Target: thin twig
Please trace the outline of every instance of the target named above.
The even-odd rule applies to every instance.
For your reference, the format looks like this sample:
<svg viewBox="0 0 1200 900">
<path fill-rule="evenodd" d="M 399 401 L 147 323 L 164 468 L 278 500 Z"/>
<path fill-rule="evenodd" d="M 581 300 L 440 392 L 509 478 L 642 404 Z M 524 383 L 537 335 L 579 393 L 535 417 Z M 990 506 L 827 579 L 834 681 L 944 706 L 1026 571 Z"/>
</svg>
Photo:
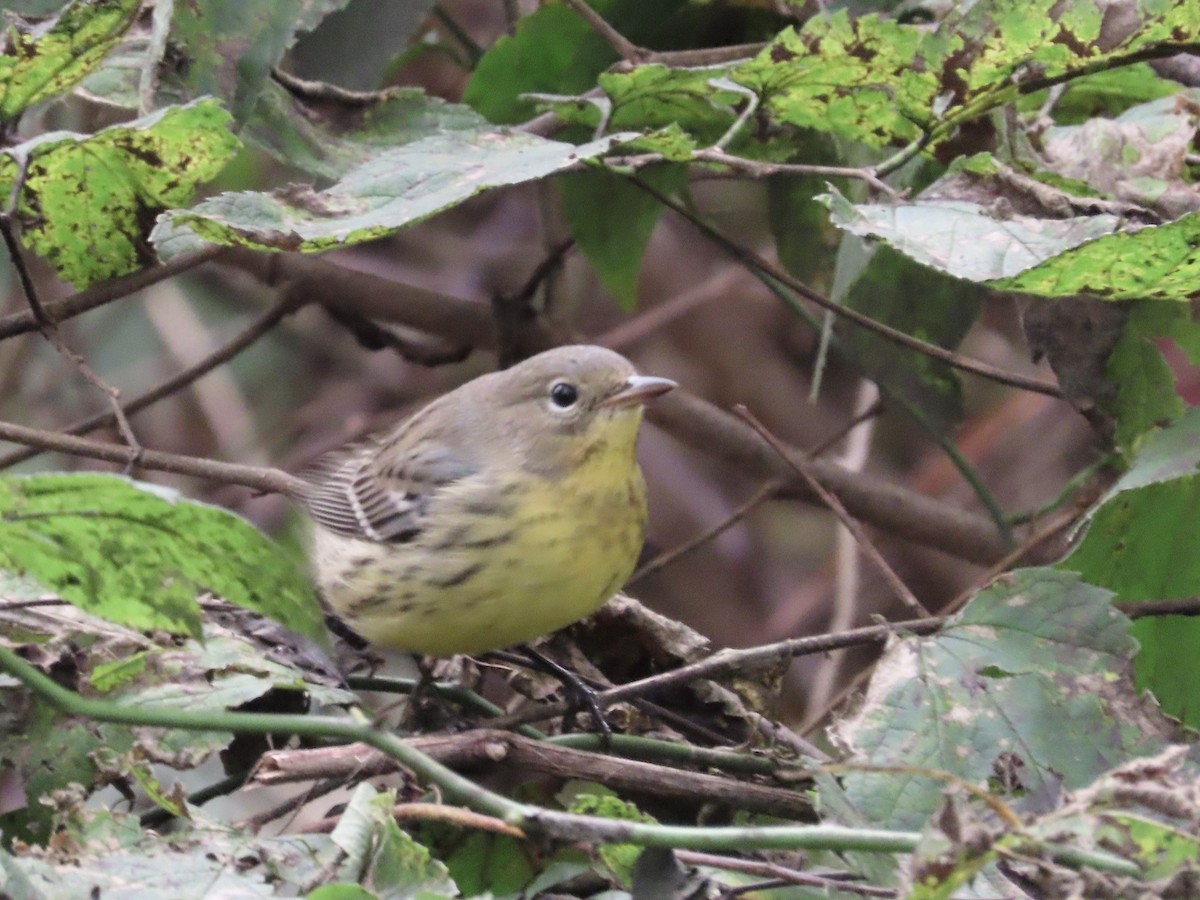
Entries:
<svg viewBox="0 0 1200 900">
<path fill-rule="evenodd" d="M 127 445 L 91 440 L 0 421 L 0 439 L 43 449 L 103 460 L 128 466 L 134 461 L 148 469 L 177 473 L 232 484 L 239 484 L 262 492 L 295 495 L 306 489 L 306 482 L 279 469 L 232 464 L 201 458 L 145 449 L 139 452 Z"/>
<path fill-rule="evenodd" d="M 631 181 L 666 206 L 683 217 L 708 238 L 744 265 L 755 268 L 790 288 L 809 301 L 846 319 L 879 334 L 892 342 L 944 362 L 956 368 L 1011 386 L 1058 398 L 1062 398 L 1062 392 L 1056 385 L 1006 371 L 921 340 L 876 320 L 850 307 L 838 304 L 755 252 L 730 239 L 684 206 L 637 177 L 632 177 Z"/>
<path fill-rule="evenodd" d="M 924 636 L 937 632 L 950 621 L 951 616 L 933 616 L 927 618 L 863 627 L 840 633 L 794 638 L 749 648 L 724 649 L 694 663 L 599 692 L 596 697 L 602 708 L 634 697 L 646 695 L 702 678 L 712 678 L 729 672 L 750 671 L 784 658 L 794 658 L 853 647 L 881 644 L 897 634 Z M 1162 601 L 1121 601 L 1113 606 L 1132 619 L 1158 615 L 1200 616 L 1200 596 L 1178 600 Z M 490 720 L 489 727 L 510 728 L 517 724 L 553 718 L 565 712 L 569 705 L 560 702 L 547 704 Z M 1027 552 L 1034 548 L 1028 542 L 1023 549 Z M 837 700 L 830 707 L 836 708 Z"/>
<path fill-rule="evenodd" d="M 335 102 L 348 107 L 370 107 L 387 101 L 400 92 L 401 88 L 390 88 L 374 91 L 354 91 L 325 82 L 304 79 L 278 68 L 273 68 L 271 72 L 271 78 L 292 95 L 308 101 Z"/>
<path fill-rule="evenodd" d="M 659 555 L 634 573 L 625 584 L 630 585 L 676 561 L 681 557 L 723 533 L 743 518 L 759 504 L 777 493 L 783 485 L 783 481 L 772 479 L 762 485 L 745 501 L 731 512 L 725 519 L 691 539 L 676 547 Z M 818 456 L 840 441 L 858 425 L 879 413 L 883 407 L 882 402 L 877 402 L 809 451 L 809 456 Z"/>
<path fill-rule="evenodd" d="M 675 562 L 680 558 L 719 536 L 735 525 L 762 502 L 778 493 L 782 483 L 776 480 L 772 480 L 763 484 L 746 500 L 729 513 L 723 520 L 683 543 L 658 555 L 633 573 L 625 584 L 631 585 Z"/>
<path fill-rule="evenodd" d="M 756 178 L 762 178 L 785 174 L 802 175 L 818 175 L 859 180 L 892 199 L 899 199 L 900 193 L 885 182 L 871 168 L 846 167 L 809 164 L 764 162 L 749 159 L 730 154 L 723 149 L 708 148 L 697 151 L 692 155 L 695 161 L 722 165 Z"/>
<path fill-rule="evenodd" d="M 832 434 L 807 451 L 809 458 L 815 458 L 820 456 L 845 438 L 860 425 L 883 412 L 885 405 L 882 399 L 877 400 L 859 413 Z"/>
<path fill-rule="evenodd" d="M 392 814 L 396 820 L 438 821 L 446 822 L 461 828 L 470 828 L 504 835 L 524 840 L 527 836 L 522 830 L 506 823 L 501 819 L 458 807 L 435 803 L 419 803 L 415 802 L 398 804 L 393 807 Z M 341 814 L 327 817 L 298 829 L 294 833 L 331 833 L 341 820 Z"/>
<path fill-rule="evenodd" d="M 801 871 L 770 862 L 685 850 L 676 850 L 674 855 L 681 862 L 689 865 L 716 868 L 777 879 L 785 884 L 813 886 L 869 897 L 896 898 L 899 890 L 855 884 L 851 879 L 852 873 L 846 873 L 842 878 L 827 872 L 821 875 Z"/>
<path fill-rule="evenodd" d="M 743 405 L 739 404 L 734 407 L 735 412 L 752 427 L 809 486 L 834 513 L 840 522 L 855 539 L 866 556 L 874 565 L 891 587 L 896 597 L 911 611 L 922 616 L 930 616 L 929 612 L 890 566 L 859 524 L 847 511 L 835 495 L 826 489 L 812 473 L 806 461 L 788 452 L 787 448 Z"/>
<path fill-rule="evenodd" d="M 629 347 L 707 303 L 727 296 L 734 290 L 737 280 L 747 278 L 744 270 L 735 266 L 727 266 L 710 278 L 701 281 L 593 338 L 592 342 L 612 349 L 626 351 Z"/>
<path fill-rule="evenodd" d="M 857 646 L 884 643 L 896 633 L 931 634 L 945 625 L 948 617 L 931 617 L 889 624 L 864 627 L 837 634 L 830 634 L 790 639 L 750 648 L 721 650 L 699 661 L 597 693 L 597 700 L 602 707 L 690 682 L 702 678 L 711 678 L 730 672 L 752 670 L 776 663 L 780 660 Z M 498 728 L 510 728 L 515 725 L 552 718 L 566 712 L 569 704 L 558 702 L 520 710 L 510 715 L 490 720 L 489 725 Z"/>
<path fill-rule="evenodd" d="M 44 339 L 64 358 L 73 365 L 84 379 L 106 395 L 119 431 L 124 441 L 139 454 L 142 448 L 120 405 L 120 391 L 110 385 L 93 370 L 82 355 L 71 349 L 61 337 L 56 323 L 48 317 L 40 301 L 36 287 L 28 268 L 13 229 L 20 192 L 24 185 L 31 156 L 26 154 L 21 157 L 19 168 L 8 204 L 0 215 L 0 231 L 32 314 Z M 136 464 L 136 454 L 128 464 L 129 468 Z"/>
<path fill-rule="evenodd" d="M 251 833 L 256 833 L 263 827 L 273 821 L 298 810 L 310 802 L 336 790 L 346 784 L 348 779 L 343 777 L 325 779 L 312 783 L 307 789 L 292 796 L 274 806 L 234 825 Z"/>
<path fill-rule="evenodd" d="M 124 413 L 129 416 L 184 388 L 242 352 L 273 328 L 281 319 L 295 309 L 299 301 L 288 291 L 283 297 L 265 311 L 241 332 L 199 361 L 123 405 Z M 80 420 L 66 427 L 62 432 L 69 435 L 80 435 L 111 425 L 114 420 L 112 413 L 101 413 Z M 0 455 L 0 470 L 15 465 L 39 454 L 40 450 L 29 447 Z"/>
<path fill-rule="evenodd" d="M 632 63 L 638 63 L 648 58 L 651 54 L 635 45 L 617 31 L 583 0 L 566 0 L 566 4 L 573 10 L 623 59 Z"/>
<path fill-rule="evenodd" d="M 210 247 L 196 252 L 179 256 L 164 264 L 150 267 L 96 284 L 67 297 L 43 305 L 43 311 L 50 320 L 59 324 L 81 314 L 127 296 L 189 270 L 205 262 L 226 255 L 226 248 Z M 0 340 L 39 330 L 38 322 L 32 312 L 22 312 L 0 317 Z"/>
</svg>

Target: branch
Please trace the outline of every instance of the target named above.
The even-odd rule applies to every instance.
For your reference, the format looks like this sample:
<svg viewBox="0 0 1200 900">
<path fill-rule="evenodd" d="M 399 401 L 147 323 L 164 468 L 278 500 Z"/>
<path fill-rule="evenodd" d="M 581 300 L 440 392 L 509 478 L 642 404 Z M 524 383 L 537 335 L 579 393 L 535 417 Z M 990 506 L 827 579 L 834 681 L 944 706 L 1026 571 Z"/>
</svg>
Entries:
<svg viewBox="0 0 1200 900">
<path fill-rule="evenodd" d="M 809 301 L 837 315 L 878 334 L 899 345 L 939 360 L 959 369 L 1008 385 L 1058 398 L 1063 396 L 1061 390 L 1055 385 L 1009 372 L 921 340 L 876 320 L 858 311 L 835 302 L 760 255 L 728 238 L 693 212 L 639 178 L 633 177 L 631 181 L 644 191 L 681 216 L 710 240 L 739 262 L 763 273 L 785 285 Z"/>
<path fill-rule="evenodd" d="M 694 850 L 801 849 L 898 853 L 913 853 L 922 839 L 920 832 L 844 827 L 835 825 L 731 826 L 668 826 L 615 820 L 554 811 L 514 801 L 486 789 L 442 765 L 392 733 L 368 726 L 359 710 L 352 711 L 352 719 L 313 715 L 184 710 L 164 704 L 144 703 L 134 707 L 102 699 L 86 698 L 65 688 L 32 666 L 8 647 L 0 646 L 0 670 L 12 675 L 45 702 L 69 715 L 125 725 L 258 734 L 293 734 L 302 737 L 363 743 L 384 753 L 416 775 L 425 784 L 434 785 L 452 799 L 527 833 L 536 832 L 560 840 L 583 840 L 592 843 L 632 843 L 649 847 L 685 848 Z M 1051 859 L 1077 867 L 1085 866 L 1138 878 L 1142 872 L 1136 863 L 1110 854 L 1039 842 L 1036 846 Z"/>
<path fill-rule="evenodd" d="M 714 801 L 730 807 L 785 818 L 809 818 L 814 814 L 811 799 L 800 792 L 625 758 L 607 756 L 490 729 L 452 734 L 422 735 L 408 738 L 406 744 L 454 770 L 492 774 L 507 770 L 524 776 L 533 773 L 599 782 L 617 790 L 699 805 Z M 265 785 L 350 776 L 368 778 L 393 772 L 397 763 L 386 755 L 360 744 L 326 748 L 269 752 L 262 757 L 254 779 Z"/>
<path fill-rule="evenodd" d="M 242 249 L 229 249 L 221 260 L 252 274 L 265 284 L 274 285 L 280 282 L 297 282 L 306 301 L 337 309 L 345 309 L 376 320 L 400 324 L 444 338 L 454 343 L 489 349 L 497 347 L 497 336 L 490 310 L 486 304 L 392 280 L 341 265 L 328 259 L 293 253 L 264 254 Z"/>
<path fill-rule="evenodd" d="M 693 151 L 687 161 L 693 163 L 704 163 L 722 166 L 741 176 L 758 179 L 784 175 L 818 175 L 859 180 L 892 199 L 899 199 L 901 194 L 881 179 L 873 167 L 849 167 L 796 163 L 785 163 L 755 160 L 730 154 L 721 148 L 711 147 Z M 603 161 L 606 167 L 618 172 L 626 170 L 635 172 L 645 167 L 677 161 L 668 159 L 660 153 L 646 153 L 629 156 L 607 156 Z M 576 167 L 580 171 L 586 171 L 594 167 L 589 163 L 581 163 Z"/>
<path fill-rule="evenodd" d="M 566 4 L 577 14 L 624 60 L 635 63 L 644 61 L 650 57 L 651 53 L 635 45 L 617 31 L 610 25 L 583 0 L 565 0 Z"/>
<path fill-rule="evenodd" d="M 98 441 L 56 433 L 0 421 L 0 439 L 38 448 L 108 461 L 128 466 L 135 463 L 150 469 L 188 475 L 226 483 L 242 485 L 262 492 L 294 495 L 303 489 L 305 484 L 301 479 L 277 469 L 225 463 L 206 459 L 151 450 L 138 450 L 127 445 Z"/>
<path fill-rule="evenodd" d="M 895 596 L 912 612 L 918 615 L 929 616 L 929 612 L 886 561 L 855 519 L 848 514 L 845 508 L 832 493 L 827 490 L 811 472 L 811 459 L 807 459 L 802 455 L 791 455 L 787 449 L 744 405 L 738 404 L 734 409 L 802 479 L 808 486 L 835 515 L 890 586 Z"/>
<path fill-rule="evenodd" d="M 240 333 L 203 359 L 123 405 L 125 415 L 131 415 L 186 387 L 220 365 L 236 356 L 255 342 L 272 328 L 285 316 L 294 310 L 297 304 L 295 298 L 287 294 L 264 312 Z M 75 422 L 65 428 L 62 432 L 69 435 L 79 435 L 111 425 L 115 419 L 112 413 L 100 413 Z M 15 465 L 37 455 L 38 449 L 27 448 L 0 455 L 0 470 Z"/>
<path fill-rule="evenodd" d="M 211 247 L 197 252 L 176 257 L 167 263 L 146 268 L 133 273 L 104 281 L 62 299 L 44 304 L 42 308 L 45 315 L 52 322 L 59 323 L 173 277 L 197 266 L 204 262 L 222 257 L 226 252 L 223 248 Z M 38 321 L 32 312 L 23 312 L 0 317 L 0 340 L 39 330 Z"/>
</svg>

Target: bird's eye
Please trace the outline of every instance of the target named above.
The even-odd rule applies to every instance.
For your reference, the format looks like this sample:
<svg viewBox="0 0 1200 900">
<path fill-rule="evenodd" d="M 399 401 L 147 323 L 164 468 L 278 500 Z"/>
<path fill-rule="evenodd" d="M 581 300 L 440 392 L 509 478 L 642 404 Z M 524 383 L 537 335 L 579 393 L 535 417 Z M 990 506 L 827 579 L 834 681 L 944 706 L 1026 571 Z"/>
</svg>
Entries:
<svg viewBox="0 0 1200 900">
<path fill-rule="evenodd" d="M 578 389 L 572 384 L 560 381 L 555 383 L 550 390 L 550 398 L 553 405 L 560 409 L 567 409 L 574 405 L 578 399 Z"/>
</svg>

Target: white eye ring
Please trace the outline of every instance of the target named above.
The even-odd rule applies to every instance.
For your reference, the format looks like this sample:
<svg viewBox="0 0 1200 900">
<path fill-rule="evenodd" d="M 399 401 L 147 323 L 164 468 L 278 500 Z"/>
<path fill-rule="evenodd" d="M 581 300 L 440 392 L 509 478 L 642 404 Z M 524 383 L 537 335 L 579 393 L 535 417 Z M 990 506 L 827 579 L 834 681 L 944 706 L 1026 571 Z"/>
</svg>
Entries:
<svg viewBox="0 0 1200 900">
<path fill-rule="evenodd" d="M 573 384 L 567 381 L 557 381 L 549 388 L 549 399 L 552 410 L 563 412 L 571 409 L 579 402 L 579 389 Z"/>
</svg>

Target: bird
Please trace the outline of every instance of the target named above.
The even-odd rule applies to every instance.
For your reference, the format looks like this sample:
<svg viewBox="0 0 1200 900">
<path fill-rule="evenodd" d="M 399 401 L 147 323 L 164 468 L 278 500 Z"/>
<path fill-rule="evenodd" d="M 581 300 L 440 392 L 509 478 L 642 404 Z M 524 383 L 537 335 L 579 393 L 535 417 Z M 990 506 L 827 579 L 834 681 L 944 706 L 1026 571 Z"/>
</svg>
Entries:
<svg viewBox="0 0 1200 900">
<path fill-rule="evenodd" d="M 312 555 L 318 591 L 329 608 L 367 643 L 430 656 L 483 653 L 524 644 L 592 614 L 622 587 L 637 562 L 647 523 L 645 484 L 634 453 L 645 403 L 677 387 L 670 379 L 642 375 L 620 354 L 598 346 L 574 345 L 550 349 L 504 370 L 482 375 L 443 395 L 387 431 L 325 454 L 299 473 L 297 499 L 312 520 Z"/>
</svg>

